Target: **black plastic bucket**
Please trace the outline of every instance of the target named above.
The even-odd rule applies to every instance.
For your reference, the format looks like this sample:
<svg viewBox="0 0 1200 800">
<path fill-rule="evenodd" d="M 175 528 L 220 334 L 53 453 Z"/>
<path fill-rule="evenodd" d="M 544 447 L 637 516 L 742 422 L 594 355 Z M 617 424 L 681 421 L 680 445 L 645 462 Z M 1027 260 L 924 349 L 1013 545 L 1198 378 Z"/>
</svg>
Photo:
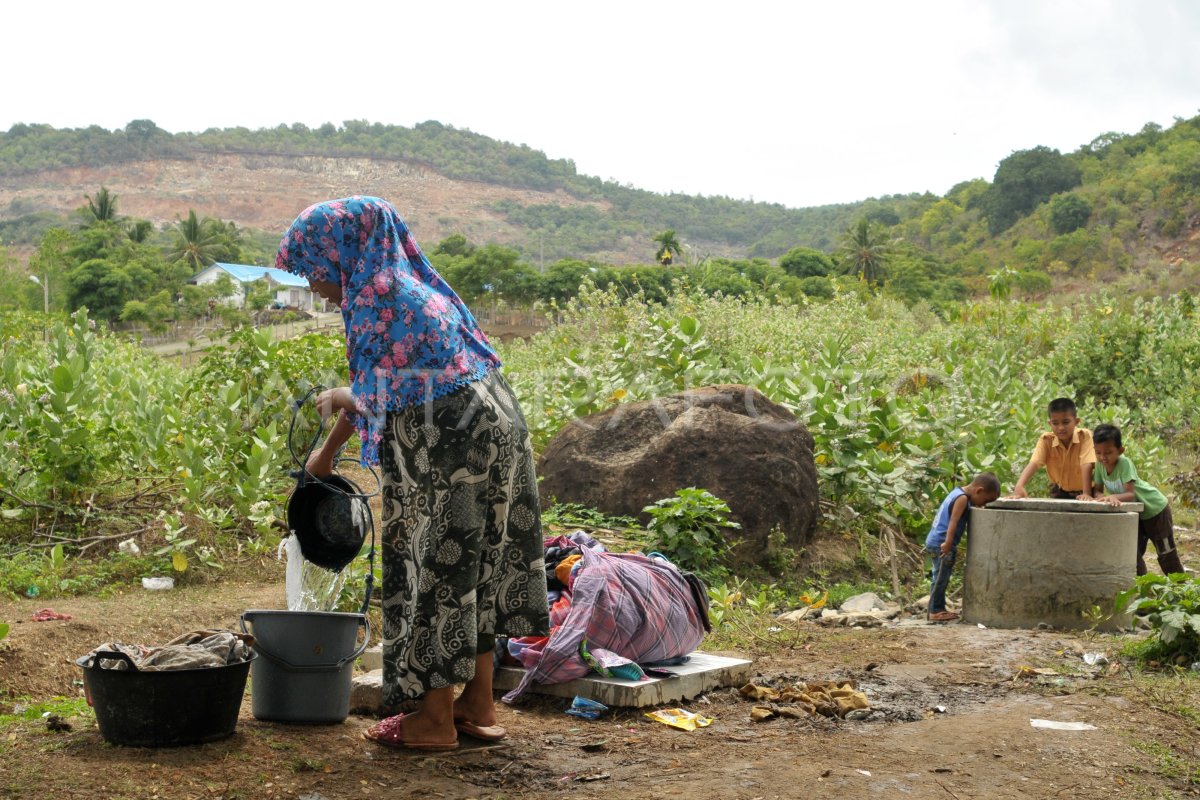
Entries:
<svg viewBox="0 0 1200 800">
<path fill-rule="evenodd" d="M 288 527 L 298 539 L 304 559 L 333 572 L 340 572 L 360 553 L 371 523 L 371 511 L 364 494 L 353 482 L 337 474 L 322 478 L 315 478 L 302 471 L 289 498 L 286 509 Z"/>
<path fill-rule="evenodd" d="M 85 694 L 88 704 L 94 708 L 100 733 L 106 741 L 119 745 L 142 747 L 171 747 L 216 741 L 233 735 L 237 721 L 253 656 L 246 661 L 218 667 L 156 671 L 139 671 L 127 654 L 109 651 L 81 657 L 74 662 L 83 669 Z M 126 661 L 127 670 L 102 669 L 95 665 L 94 659 Z"/>
</svg>

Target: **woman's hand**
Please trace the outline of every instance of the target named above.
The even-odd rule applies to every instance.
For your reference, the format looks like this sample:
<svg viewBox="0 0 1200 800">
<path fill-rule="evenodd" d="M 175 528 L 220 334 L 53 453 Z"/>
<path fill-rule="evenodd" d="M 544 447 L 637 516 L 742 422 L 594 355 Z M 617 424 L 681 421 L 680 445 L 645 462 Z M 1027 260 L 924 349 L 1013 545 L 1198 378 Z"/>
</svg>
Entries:
<svg viewBox="0 0 1200 800">
<path fill-rule="evenodd" d="M 349 387 L 337 387 L 321 392 L 316 399 L 316 407 L 322 420 L 326 420 L 335 413 L 341 411 L 353 414 L 357 411 L 353 396 Z"/>
</svg>

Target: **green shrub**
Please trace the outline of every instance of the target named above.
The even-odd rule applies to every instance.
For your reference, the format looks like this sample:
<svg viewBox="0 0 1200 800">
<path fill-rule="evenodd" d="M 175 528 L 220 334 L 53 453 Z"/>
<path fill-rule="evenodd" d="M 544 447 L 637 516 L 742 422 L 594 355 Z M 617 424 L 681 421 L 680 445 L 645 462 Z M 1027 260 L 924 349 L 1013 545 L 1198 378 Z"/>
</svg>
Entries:
<svg viewBox="0 0 1200 800">
<path fill-rule="evenodd" d="M 1050 203 L 1050 218 L 1051 226 L 1057 234 L 1066 234 L 1085 226 L 1092 213 L 1092 205 L 1086 200 L 1073 192 L 1056 196 Z"/>
<path fill-rule="evenodd" d="M 652 517 L 646 528 L 652 537 L 651 548 L 667 555 L 681 568 L 707 574 L 720 573 L 722 562 L 730 547 L 723 531 L 741 528 L 739 524 L 728 519 L 729 505 L 706 490 L 692 487 L 678 490 L 674 497 L 662 499 L 642 510 Z"/>
<path fill-rule="evenodd" d="M 1184 665 L 1200 660 L 1200 582 L 1181 573 L 1165 576 L 1149 574 L 1139 576 L 1131 589 L 1117 595 L 1115 606 L 1119 609 L 1145 617 L 1151 626 L 1156 645 L 1143 651 L 1146 657 L 1165 663 Z"/>
</svg>

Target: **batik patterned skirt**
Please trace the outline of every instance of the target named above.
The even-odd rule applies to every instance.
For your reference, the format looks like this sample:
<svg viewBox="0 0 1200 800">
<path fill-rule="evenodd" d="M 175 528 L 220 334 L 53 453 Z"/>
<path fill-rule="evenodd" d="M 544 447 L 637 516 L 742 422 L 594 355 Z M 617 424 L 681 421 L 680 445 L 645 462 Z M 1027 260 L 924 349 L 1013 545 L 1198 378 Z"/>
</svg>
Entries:
<svg viewBox="0 0 1200 800">
<path fill-rule="evenodd" d="M 379 457 L 383 476 L 383 639 L 385 702 L 393 704 L 421 696 L 426 691 L 469 681 L 474 673 L 479 640 L 489 635 L 523 636 L 548 634 L 548 614 L 538 493 L 528 429 L 514 395 L 503 377 L 495 373 L 432 402 L 389 414 Z"/>
</svg>

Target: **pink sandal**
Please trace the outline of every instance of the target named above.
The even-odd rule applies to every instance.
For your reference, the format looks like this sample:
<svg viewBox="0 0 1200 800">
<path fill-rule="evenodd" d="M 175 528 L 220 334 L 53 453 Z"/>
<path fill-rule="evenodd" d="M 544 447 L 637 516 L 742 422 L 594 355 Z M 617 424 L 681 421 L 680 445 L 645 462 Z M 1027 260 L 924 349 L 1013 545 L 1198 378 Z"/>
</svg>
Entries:
<svg viewBox="0 0 1200 800">
<path fill-rule="evenodd" d="M 402 714 L 384 719 L 366 729 L 361 735 L 365 739 L 393 749 L 425 751 L 452 751 L 459 747 L 457 740 L 446 742 L 427 742 L 409 741 L 404 738 L 403 721 L 406 715 Z"/>
</svg>

